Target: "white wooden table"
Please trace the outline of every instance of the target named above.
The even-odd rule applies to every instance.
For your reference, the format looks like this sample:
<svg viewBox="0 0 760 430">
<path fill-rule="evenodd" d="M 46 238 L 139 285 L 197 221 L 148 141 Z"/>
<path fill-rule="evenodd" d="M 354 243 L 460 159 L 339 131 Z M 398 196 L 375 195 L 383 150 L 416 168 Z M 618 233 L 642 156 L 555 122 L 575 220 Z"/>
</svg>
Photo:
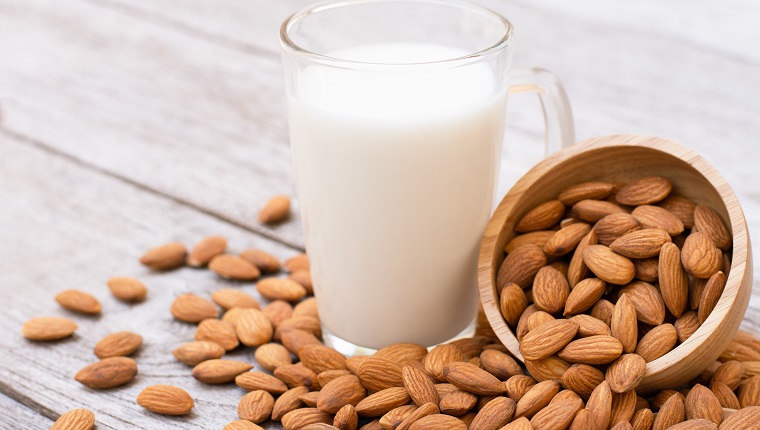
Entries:
<svg viewBox="0 0 760 430">
<path fill-rule="evenodd" d="M 194 327 L 174 321 L 167 311 L 173 297 L 182 292 L 206 293 L 226 284 L 208 272 L 185 269 L 167 274 L 150 273 L 135 261 L 146 248 L 174 239 L 190 245 L 206 234 L 227 235 L 234 250 L 260 246 L 283 258 L 299 252 L 303 241 L 298 219 L 271 229 L 256 222 L 255 211 L 270 195 L 294 193 L 277 36 L 280 21 L 306 1 L 162 0 L 0 0 L 0 304 L 0 429 L 46 429 L 61 412 L 78 407 L 88 407 L 96 412 L 99 428 L 219 428 L 236 417 L 236 406 L 242 392 L 235 386 L 208 387 L 196 382 L 169 352 L 192 337 Z M 509 18 L 517 28 L 515 60 L 520 65 L 541 65 L 557 73 L 565 83 L 574 108 L 578 138 L 615 133 L 641 133 L 669 137 L 700 152 L 720 170 L 740 197 L 755 244 L 760 242 L 760 28 L 756 24 L 760 6 L 750 0 L 711 2 L 641 0 L 636 2 L 597 0 L 570 3 L 559 0 L 510 1 L 480 0 Z M 91 348 L 101 336 L 120 329 L 142 333 L 145 343 L 138 355 L 139 377 L 126 387 L 105 392 L 90 391 L 73 380 L 75 371 L 94 360 Z M 510 146 L 505 152 L 499 195 L 540 156 L 541 123 L 535 98 L 514 95 L 508 121 Z M 143 387 L 163 381 L 186 388 L 197 400 L 193 415 L 167 419 L 146 412 L 133 401 Z M 23 321 L 42 314 L 74 317 L 81 327 L 74 338 L 54 344 L 33 344 L 20 337 Z M 101 318 L 84 318 L 67 314 L 52 300 L 55 292 L 76 287 L 98 295 L 105 309 Z M 151 288 L 146 303 L 130 307 L 111 298 L 104 281 L 114 275 L 138 276 Z M 760 298 L 757 294 L 751 303 L 743 327 L 760 333 Z M 252 361 L 251 351 L 231 354 Z M 760 267 L 760 251 L 755 252 L 755 267 Z M 760 294 L 760 276 L 755 276 L 756 291 Z"/>
</svg>

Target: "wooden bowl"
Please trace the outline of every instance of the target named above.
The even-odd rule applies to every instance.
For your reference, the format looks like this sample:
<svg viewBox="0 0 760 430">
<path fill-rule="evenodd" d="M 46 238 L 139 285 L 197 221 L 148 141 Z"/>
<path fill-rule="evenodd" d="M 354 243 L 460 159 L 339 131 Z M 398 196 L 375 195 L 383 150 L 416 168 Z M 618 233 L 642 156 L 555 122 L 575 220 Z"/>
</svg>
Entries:
<svg viewBox="0 0 760 430">
<path fill-rule="evenodd" d="M 742 320 L 750 298 L 752 277 L 752 258 L 746 222 L 737 198 L 723 177 L 707 161 L 691 150 L 666 139 L 654 137 L 633 135 L 613 135 L 586 140 L 559 151 L 536 165 L 515 184 L 498 206 L 486 229 L 481 247 L 478 266 L 478 280 L 481 299 L 487 318 L 498 337 L 515 357 L 523 361 L 519 348 L 519 342 L 501 315 L 495 279 L 504 257 L 505 244 L 515 235 L 513 229 L 515 224 L 528 210 L 545 201 L 555 199 L 561 190 L 570 185 L 587 181 L 625 182 L 645 176 L 660 175 L 669 178 L 673 184 L 673 193 L 714 209 L 722 218 L 733 235 L 732 263 L 724 291 L 715 309 L 693 335 L 669 353 L 647 364 L 645 376 L 637 390 L 644 392 L 676 387 L 693 379 L 714 362 L 734 336 Z"/>
</svg>

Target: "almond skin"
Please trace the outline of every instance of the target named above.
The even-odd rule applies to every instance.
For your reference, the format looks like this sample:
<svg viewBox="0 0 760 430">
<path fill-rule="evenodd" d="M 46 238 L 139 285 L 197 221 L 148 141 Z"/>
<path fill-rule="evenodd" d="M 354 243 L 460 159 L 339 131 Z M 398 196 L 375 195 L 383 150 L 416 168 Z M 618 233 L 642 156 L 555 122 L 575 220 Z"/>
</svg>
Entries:
<svg viewBox="0 0 760 430">
<path fill-rule="evenodd" d="M 571 363 L 580 363 L 593 365 L 610 363 L 619 357 L 623 351 L 623 345 L 615 338 L 611 336 L 592 336 L 580 339 L 571 342 L 557 353 L 559 357 Z"/>
<path fill-rule="evenodd" d="M 650 258 L 646 259 L 633 260 L 634 265 L 636 269 L 636 279 L 650 283 L 657 282 L 658 278 L 658 258 Z"/>
<path fill-rule="evenodd" d="M 630 422 L 635 412 L 635 409 L 637 398 L 635 391 L 631 390 L 623 393 L 612 393 L 612 402 L 610 420 L 610 425 L 613 426 L 623 422 Z"/>
<path fill-rule="evenodd" d="M 605 429 L 609 428 L 612 411 L 612 394 L 609 385 L 606 381 L 604 381 L 594 389 L 587 403 L 587 409 L 590 414 L 590 420 L 593 425 L 592 429 Z"/>
<path fill-rule="evenodd" d="M 753 406 L 739 410 L 725 419 L 720 428 L 726 430 L 751 430 L 756 428 L 758 422 L 760 422 L 760 406 Z"/>
<path fill-rule="evenodd" d="M 615 198 L 619 203 L 632 206 L 647 205 L 659 202 L 665 199 L 670 193 L 672 189 L 672 182 L 666 178 L 658 176 L 640 178 L 626 185 L 616 193 Z"/>
<path fill-rule="evenodd" d="M 194 402 L 191 396 L 183 389 L 174 386 L 158 384 L 150 386 L 142 390 L 136 400 L 139 405 L 155 413 L 165 415 L 184 415 L 189 413 L 194 406 Z"/>
<path fill-rule="evenodd" d="M 273 197 L 263 206 L 258 215 L 259 221 L 266 224 L 275 224 L 283 221 L 289 216 L 290 210 L 290 197 L 283 195 L 278 195 Z"/>
<path fill-rule="evenodd" d="M 738 397 L 742 408 L 753 406 L 760 406 L 760 376 L 754 376 L 743 383 L 740 389 Z"/>
<path fill-rule="evenodd" d="M 304 406 L 304 403 L 299 398 L 299 396 L 309 392 L 309 388 L 304 386 L 299 386 L 288 390 L 278 397 L 274 404 L 271 419 L 274 421 L 280 421 L 284 415 L 291 411 L 295 410 Z M 247 374 L 243 374 L 242 376 Z"/>
<path fill-rule="evenodd" d="M 520 400 L 537 382 L 535 379 L 527 375 L 515 375 L 507 380 L 504 384 L 507 391 L 507 396 L 516 402 Z"/>
<path fill-rule="evenodd" d="M 578 324 L 579 328 L 577 336 L 580 337 L 587 337 L 595 335 L 611 335 L 610 327 L 604 322 L 589 315 L 579 314 L 570 318 L 570 320 Z"/>
<path fill-rule="evenodd" d="M 256 309 L 245 309 L 240 312 L 235 328 L 237 336 L 241 343 L 247 346 L 258 346 L 267 343 L 272 339 L 273 331 L 272 324 L 263 312 Z"/>
<path fill-rule="evenodd" d="M 175 269 L 184 265 L 187 252 L 186 248 L 181 243 L 170 243 L 154 248 L 146 252 L 140 259 L 140 263 L 156 271 L 163 271 Z"/>
<path fill-rule="evenodd" d="M 694 334 L 699 327 L 700 323 L 698 317 L 697 312 L 693 311 L 688 311 L 675 321 L 674 326 L 676 328 L 678 339 L 681 343 L 685 341 Z"/>
<path fill-rule="evenodd" d="M 316 373 L 319 373 L 330 370 L 347 370 L 346 363 L 346 357 L 340 353 L 333 349 L 323 345 L 306 345 L 299 350 L 299 357 L 303 365 L 311 369 Z"/>
<path fill-rule="evenodd" d="M 102 309 L 100 302 L 95 297 L 90 294 L 80 290 L 75 290 L 66 290 L 59 293 L 55 296 L 55 300 L 64 308 L 71 311 L 89 315 L 95 315 L 100 313 Z"/>
<path fill-rule="evenodd" d="M 665 316 L 665 303 L 659 291 L 649 283 L 641 281 L 635 281 L 623 287 L 620 291 L 621 295 L 626 295 L 632 304 L 635 310 L 637 319 L 645 324 L 655 326 L 663 323 Z"/>
<path fill-rule="evenodd" d="M 713 241 L 714 245 L 720 249 L 725 251 L 731 249 L 732 238 L 728 230 L 719 215 L 714 211 L 708 207 L 699 204 L 694 211 L 694 225 L 698 231 L 708 236 Z"/>
<path fill-rule="evenodd" d="M 623 346 L 623 351 L 626 353 L 632 353 L 636 348 L 638 331 L 637 326 L 637 317 L 635 308 L 627 295 L 623 293 L 620 297 L 615 305 L 611 321 L 611 335 L 620 341 Z"/>
<path fill-rule="evenodd" d="M 627 258 L 617 254 L 607 247 L 600 245 L 592 245 L 583 250 L 583 260 L 586 266 L 598 277 L 603 280 L 612 284 L 620 285 L 624 285 L 630 282 L 635 277 L 635 268 L 632 262 Z"/>
<path fill-rule="evenodd" d="M 239 256 L 244 260 L 258 268 L 261 273 L 273 273 L 278 271 L 281 266 L 279 259 L 273 255 L 265 251 L 258 249 L 250 249 L 242 252 Z"/>
<path fill-rule="evenodd" d="M 643 205 L 635 208 L 631 213 L 639 222 L 644 229 L 662 229 L 672 236 L 676 236 L 680 234 L 684 231 L 683 223 L 677 217 L 667 210 L 658 206 Z"/>
<path fill-rule="evenodd" d="M 530 418 L 549 404 L 550 400 L 560 391 L 560 384 L 555 380 L 550 380 L 537 383 L 517 402 L 514 417 L 517 418 L 523 417 Z"/>
<path fill-rule="evenodd" d="M 573 364 L 562 376 L 562 385 L 567 388 L 572 390 L 584 399 L 588 399 L 595 388 L 605 380 L 605 375 L 599 370 L 592 366 L 584 364 Z"/>
<path fill-rule="evenodd" d="M 560 379 L 563 374 L 571 365 L 570 363 L 555 355 L 553 355 L 540 360 L 526 360 L 525 365 L 530 375 L 539 381 L 543 381 L 553 379 Z"/>
<path fill-rule="evenodd" d="M 286 384 L 273 376 L 262 372 L 254 371 L 242 373 L 235 377 L 235 384 L 247 391 L 262 390 L 266 391 L 274 395 L 279 395 L 288 391 Z"/>
<path fill-rule="evenodd" d="M 213 342 L 203 341 L 197 341 L 193 342 L 187 343 L 175 349 L 172 353 L 178 361 L 190 366 L 194 366 L 206 360 L 219 358 L 224 355 L 225 351 L 221 346 Z"/>
<path fill-rule="evenodd" d="M 723 272 L 719 271 L 712 276 L 707 282 L 701 296 L 700 303 L 698 310 L 698 316 L 699 324 L 703 324 L 717 304 L 723 292 L 727 280 Z"/>
<path fill-rule="evenodd" d="M 502 351 L 486 349 L 480 355 L 481 367 L 485 370 L 503 381 L 505 381 L 515 375 L 519 375 L 523 374 L 522 367 L 511 357 Z"/>
<path fill-rule="evenodd" d="M 218 309 L 209 301 L 193 294 L 182 294 L 175 299 L 170 309 L 173 316 L 178 320 L 191 323 L 198 323 L 208 318 L 217 318 L 219 314 Z"/>
<path fill-rule="evenodd" d="M 285 300 L 275 300 L 267 304 L 262 311 L 269 320 L 275 329 L 283 322 L 293 317 L 293 306 Z"/>
<path fill-rule="evenodd" d="M 558 196 L 558 200 L 567 206 L 571 206 L 580 201 L 588 199 L 602 200 L 608 197 L 614 189 L 614 185 L 606 182 L 585 182 L 569 186 L 562 190 Z"/>
<path fill-rule="evenodd" d="M 515 329 L 520 317 L 528 305 L 527 297 L 521 287 L 514 283 L 507 283 L 502 289 L 500 295 L 500 307 L 502 315 L 509 326 Z"/>
<path fill-rule="evenodd" d="M 723 410 L 718 399 L 710 389 L 697 383 L 689 392 L 684 402 L 686 418 L 689 420 L 698 419 L 705 419 L 710 421 L 719 426 L 723 420 Z"/>
<path fill-rule="evenodd" d="M 292 363 L 292 358 L 289 351 L 282 344 L 272 343 L 267 343 L 256 348 L 254 355 L 256 360 L 262 368 L 271 372 L 282 366 L 287 365 Z"/>
<path fill-rule="evenodd" d="M 406 404 L 411 400 L 408 391 L 403 387 L 392 387 L 377 392 L 370 395 L 361 400 L 355 407 L 357 414 L 364 417 L 369 417 L 382 416 L 390 411 Z"/>
<path fill-rule="evenodd" d="M 440 429 L 459 430 L 467 430 L 467 425 L 457 418 L 441 414 L 434 414 L 432 415 L 428 415 L 417 420 L 408 428 L 411 430 L 436 430 Z"/>
<path fill-rule="evenodd" d="M 520 351 L 524 358 L 528 360 L 539 360 L 552 355 L 562 349 L 574 338 L 578 331 L 579 325 L 569 320 L 562 319 L 548 322 L 529 332 L 522 340 L 520 344 Z"/>
<path fill-rule="evenodd" d="M 619 254 L 629 258 L 642 259 L 653 257 L 659 255 L 662 245 L 672 241 L 670 235 L 662 229 L 644 229 L 631 232 L 617 239 L 609 245 L 610 249 Z"/>
<path fill-rule="evenodd" d="M 93 389 L 105 389 L 117 387 L 125 384 L 131 381 L 137 373 L 137 363 L 133 359 L 125 357 L 110 357 L 89 365 L 83 368 L 75 375 L 75 379 L 82 384 Z"/>
<path fill-rule="evenodd" d="M 283 345 L 292 353 L 297 356 L 299 351 L 303 346 L 311 344 L 322 344 L 312 333 L 297 329 L 295 330 L 291 330 L 283 333 L 281 339 Z"/>
<path fill-rule="evenodd" d="M 741 409 L 740 403 L 737 397 L 733 391 L 726 384 L 719 382 L 711 384 L 711 389 L 718 400 L 722 408 L 737 409 Z"/>
<path fill-rule="evenodd" d="M 536 413 L 531 420 L 532 427 L 536 429 L 564 429 L 569 427 L 577 413 L 583 408 L 583 402 L 579 399 L 569 399 L 551 403 L 543 409 Z"/>
<path fill-rule="evenodd" d="M 529 421 L 526 417 L 522 417 L 513 421 L 500 429 L 501 430 L 534 430 Z"/>
<path fill-rule="evenodd" d="M 420 406 L 426 403 L 431 403 L 438 404 L 440 399 L 433 382 L 422 370 L 412 366 L 407 366 L 402 367 L 402 377 L 404 386 L 409 394 L 414 403 Z"/>
<path fill-rule="evenodd" d="M 248 281 L 257 279 L 260 275 L 259 269 L 237 255 L 227 254 L 222 254 L 214 257 L 208 264 L 209 269 L 221 277 L 228 279 L 242 281 Z"/>
<path fill-rule="evenodd" d="M 282 278 L 267 278 L 258 282 L 256 286 L 261 295 L 271 300 L 282 300 L 290 302 L 295 302 L 301 300 L 307 293 L 305 288 L 300 284 L 290 279 Z"/>
<path fill-rule="evenodd" d="M 231 323 L 213 318 L 202 320 L 198 326 L 195 333 L 195 339 L 199 341 L 211 341 L 217 343 L 227 351 L 234 349 L 239 345 L 235 327 Z"/>
<path fill-rule="evenodd" d="M 681 316 L 685 309 L 688 301 L 688 290 L 689 288 L 687 275 L 682 265 L 681 260 L 680 251 L 676 245 L 672 243 L 665 243 L 661 250 L 658 269 L 660 290 L 665 304 L 672 314 L 677 318 Z"/>
<path fill-rule="evenodd" d="M 67 318 L 53 317 L 44 317 L 42 318 L 34 318 L 27 321 L 22 328 L 22 333 L 25 338 L 36 341 L 49 341 L 62 339 L 70 336 L 75 332 L 78 327 L 76 323 Z"/>
<path fill-rule="evenodd" d="M 497 286 L 499 291 L 509 283 L 514 283 L 518 285 L 522 288 L 527 288 L 532 283 L 534 278 L 540 269 L 546 265 L 546 256 L 540 247 L 533 245 L 525 245 L 515 250 L 506 257 L 499 270 L 497 276 Z"/>
<path fill-rule="evenodd" d="M 424 362 L 425 368 L 428 373 L 439 381 L 445 381 L 443 374 L 444 367 L 450 363 L 460 361 L 464 361 L 464 357 L 460 349 L 453 345 L 449 344 L 442 344 L 434 347 L 426 356 Z"/>
<path fill-rule="evenodd" d="M 135 352 L 142 344 L 142 338 L 140 335 L 130 332 L 124 331 L 111 334 L 105 337 L 98 342 L 94 348 L 94 352 L 97 357 L 102 359 L 105 358 L 117 356 L 128 356 Z"/>
<path fill-rule="evenodd" d="M 572 212 L 580 219 L 589 222 L 594 223 L 609 215 L 616 213 L 625 213 L 626 211 L 618 205 L 607 201 L 587 199 L 577 202 L 572 208 Z"/>
<path fill-rule="evenodd" d="M 669 324 L 665 324 L 655 327 L 646 334 L 642 338 L 638 343 L 635 353 L 641 356 L 648 363 L 664 355 L 674 347 L 677 341 L 677 332 L 673 325 Z"/>
<path fill-rule="evenodd" d="M 556 232 L 546 243 L 543 248 L 543 250 L 546 254 L 554 256 L 560 256 L 568 254 L 574 250 L 585 235 L 590 231 L 591 227 L 589 224 L 580 222 L 570 225 Z"/>
<path fill-rule="evenodd" d="M 240 419 L 229 423 L 222 430 L 263 430 L 263 428 L 254 423 L 250 421 Z"/>
<path fill-rule="evenodd" d="M 583 251 L 589 246 L 597 244 L 597 239 L 595 231 L 592 229 L 579 243 L 575 250 L 568 266 L 567 277 L 570 287 L 573 288 L 583 279 L 588 275 L 588 269 L 583 260 Z"/>
<path fill-rule="evenodd" d="M 480 409 L 470 425 L 468 426 L 469 430 L 496 430 L 507 424 L 511 419 L 516 408 L 516 404 L 511 398 L 498 396 Z"/>
<path fill-rule="evenodd" d="M 517 235 L 508 242 L 505 247 L 505 251 L 508 255 L 521 246 L 531 244 L 536 246 L 540 249 L 543 249 L 548 240 L 556 233 L 554 230 L 541 230 Z"/>
<path fill-rule="evenodd" d="M 282 417 L 281 422 L 285 430 L 299 430 L 310 424 L 319 423 L 331 424 L 333 421 L 333 416 L 314 408 L 300 408 L 287 413 Z"/>
<path fill-rule="evenodd" d="M 337 412 L 334 418 L 333 426 L 339 430 L 356 430 L 358 425 L 358 416 L 355 410 L 354 406 L 350 405 L 346 405 Z"/>
<path fill-rule="evenodd" d="M 95 423 L 95 417 L 94 413 L 87 409 L 73 409 L 61 415 L 50 428 L 50 430 L 88 430 L 92 429 Z"/>
<path fill-rule="evenodd" d="M 577 283 L 570 293 L 565 303 L 564 316 L 579 314 L 589 309 L 602 298 L 606 290 L 606 284 L 603 280 L 596 278 L 587 278 Z"/>
<path fill-rule="evenodd" d="M 686 419 L 684 403 L 684 398 L 679 392 L 667 398 L 669 399 L 663 404 L 655 418 L 653 425 L 652 430 L 664 430 L 672 426 L 682 422 Z"/>
<path fill-rule="evenodd" d="M 593 227 L 599 244 L 610 246 L 616 240 L 631 232 L 637 231 L 641 229 L 639 222 L 631 215 L 627 213 L 614 213 L 599 220 Z"/>
<path fill-rule="evenodd" d="M 650 409 L 644 408 L 646 409 L 640 409 L 635 412 L 633 417 L 631 421 L 632 430 L 647 430 L 651 429 L 654 421 L 654 415 Z"/>
<path fill-rule="evenodd" d="M 426 416 L 435 415 L 441 413 L 437 405 L 430 403 L 428 403 L 416 409 L 403 420 L 396 428 L 398 430 L 409 430 L 414 423 L 419 420 Z"/>
<path fill-rule="evenodd" d="M 515 227 L 515 231 L 523 233 L 540 230 L 545 230 L 550 228 L 560 221 L 565 212 L 565 206 L 558 200 L 552 200 L 541 204 L 532 209 L 522 217 Z"/>
<path fill-rule="evenodd" d="M 681 252 L 681 260 L 684 268 L 688 274 L 694 277 L 705 279 L 709 278 L 721 269 L 723 262 L 722 253 L 714 246 L 712 241 L 707 235 L 700 232 L 692 232 L 686 239 Z"/>
<path fill-rule="evenodd" d="M 504 393 L 506 390 L 504 385 L 494 376 L 479 367 L 466 362 L 453 362 L 444 367 L 443 372 L 443 377 L 449 382 L 461 389 L 468 392 L 479 395 L 496 395 Z"/>
<path fill-rule="evenodd" d="M 192 376 L 199 381 L 209 384 L 222 384 L 234 381 L 235 377 L 250 370 L 253 366 L 245 362 L 233 360 L 211 359 L 200 363 L 193 368 Z"/>
<path fill-rule="evenodd" d="M 533 284 L 533 298 L 535 303 L 538 308 L 551 314 L 557 313 L 564 309 L 566 301 L 570 292 L 570 289 L 566 279 L 558 270 L 551 266 L 545 266 L 537 272 Z"/>
<path fill-rule="evenodd" d="M 681 220 L 685 228 L 690 229 L 694 226 L 694 213 L 696 206 L 696 204 L 690 200 L 679 196 L 671 195 L 664 200 L 658 203 L 658 206 L 665 208 Z"/>
<path fill-rule="evenodd" d="M 192 250 L 188 256 L 186 262 L 190 267 L 202 267 L 208 264 L 212 258 L 224 253 L 227 247 L 227 239 L 221 236 L 209 236 L 202 239 Z"/>
<path fill-rule="evenodd" d="M 609 383 L 611 391 L 617 393 L 622 393 L 636 388 L 641 381 L 644 375 L 646 364 L 643 358 L 635 354 L 624 354 L 612 363 L 607 369 L 605 379 Z"/>
<path fill-rule="evenodd" d="M 130 277 L 113 277 L 108 280 L 107 284 L 113 296 L 122 301 L 130 303 L 140 302 L 144 300 L 148 291 L 144 284 L 138 280 Z"/>
<path fill-rule="evenodd" d="M 239 402 L 237 410 L 239 418 L 256 423 L 260 423 L 268 419 L 272 413 L 275 401 L 271 394 L 262 390 L 255 390 L 244 395 Z"/>
<path fill-rule="evenodd" d="M 380 391 L 387 388 L 403 386 L 402 369 L 399 365 L 388 360 L 373 357 L 369 357 L 360 363 L 357 374 L 363 385 L 370 390 L 375 391 Z"/>
<path fill-rule="evenodd" d="M 223 288 L 212 293 L 211 297 L 214 302 L 221 307 L 226 310 L 237 307 L 240 308 L 249 308 L 260 309 L 260 304 L 254 297 L 238 289 L 232 288 Z"/>
</svg>

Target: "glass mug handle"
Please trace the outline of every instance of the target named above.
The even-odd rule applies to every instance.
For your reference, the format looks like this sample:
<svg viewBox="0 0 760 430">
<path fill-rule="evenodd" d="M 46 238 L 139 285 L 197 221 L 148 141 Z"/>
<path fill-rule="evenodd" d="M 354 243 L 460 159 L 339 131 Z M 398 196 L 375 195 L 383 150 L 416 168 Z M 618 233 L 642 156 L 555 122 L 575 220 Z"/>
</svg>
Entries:
<svg viewBox="0 0 760 430">
<path fill-rule="evenodd" d="M 539 97 L 542 107 L 545 123 L 545 156 L 573 143 L 575 139 L 572 113 L 568 98 L 563 86 L 556 75 L 542 68 L 514 67 L 511 72 L 509 94 L 524 93 L 536 93 Z"/>
</svg>

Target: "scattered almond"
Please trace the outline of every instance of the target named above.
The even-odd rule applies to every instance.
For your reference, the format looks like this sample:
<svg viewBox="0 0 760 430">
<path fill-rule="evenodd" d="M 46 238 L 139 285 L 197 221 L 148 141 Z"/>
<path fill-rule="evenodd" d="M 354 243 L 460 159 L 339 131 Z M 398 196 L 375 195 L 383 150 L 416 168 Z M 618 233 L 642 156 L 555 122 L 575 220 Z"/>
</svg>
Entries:
<svg viewBox="0 0 760 430">
<path fill-rule="evenodd" d="M 261 295 L 271 300 L 282 300 L 290 302 L 295 302 L 303 298 L 307 293 L 305 288 L 300 284 L 290 279 L 284 278 L 267 278 L 258 282 L 256 286 Z"/>
<path fill-rule="evenodd" d="M 92 315 L 99 314 L 103 308 L 100 303 L 95 297 L 90 294 L 80 290 L 66 290 L 59 293 L 55 296 L 55 300 L 63 307 L 68 310 L 84 314 Z"/>
<path fill-rule="evenodd" d="M 173 355 L 181 362 L 190 366 L 194 366 L 204 361 L 212 359 L 217 359 L 224 355 L 225 349 L 216 343 L 207 341 L 196 341 L 194 342 L 187 343 L 172 351 Z"/>
<path fill-rule="evenodd" d="M 91 430 L 95 423 L 95 416 L 93 412 L 87 409 L 73 409 L 61 415 L 50 428 L 50 430 Z"/>
<path fill-rule="evenodd" d="M 76 323 L 67 318 L 53 317 L 45 317 L 41 318 L 34 318 L 27 321 L 22 328 L 22 333 L 24 337 L 30 340 L 41 341 L 49 341 L 62 339 L 70 336 L 75 332 L 78 327 Z"/>
<path fill-rule="evenodd" d="M 192 371 L 192 376 L 199 381 L 209 384 L 221 384 L 234 381 L 236 376 L 242 373 L 250 370 L 253 366 L 245 362 L 233 360 L 215 359 L 211 359 L 202 362 L 195 366 Z"/>
<path fill-rule="evenodd" d="M 94 352 L 97 357 L 102 359 L 105 358 L 117 356 L 128 356 L 135 352 L 142 344 L 142 338 L 140 335 L 130 332 L 124 331 L 122 332 L 112 333 L 99 341 L 94 348 Z"/>
<path fill-rule="evenodd" d="M 108 280 L 107 284 L 113 296 L 122 301 L 132 303 L 143 301 L 146 296 L 148 291 L 144 284 L 138 280 L 130 277 L 113 277 Z"/>
<path fill-rule="evenodd" d="M 189 413 L 194 406 L 193 398 L 183 389 L 173 386 L 160 384 L 149 386 L 141 391 L 137 398 L 137 403 L 152 412 L 164 415 L 184 415 Z"/>
<path fill-rule="evenodd" d="M 192 250 L 188 256 L 186 261 L 189 266 L 196 267 L 202 267 L 208 264 L 212 258 L 224 253 L 227 247 L 227 242 L 226 238 L 219 236 L 208 236 L 201 240 Z"/>
<path fill-rule="evenodd" d="M 259 269 L 261 273 L 272 273 L 277 272 L 280 268 L 280 261 L 273 255 L 265 251 L 258 249 L 249 249 L 239 254 L 241 258 Z"/>
<path fill-rule="evenodd" d="M 137 373 L 137 363 L 133 359 L 125 357 L 109 357 L 87 366 L 81 369 L 75 376 L 75 380 L 90 388 L 97 389 L 105 389 L 117 387 L 125 384 L 131 381 Z"/>
<path fill-rule="evenodd" d="M 272 413 L 275 401 L 271 394 L 263 390 L 254 390 L 244 395 L 241 399 L 238 405 L 237 411 L 240 418 L 246 420 L 256 423 L 260 423 L 268 419 Z"/>
<path fill-rule="evenodd" d="M 277 195 L 270 199 L 259 212 L 258 217 L 260 222 L 268 224 L 275 224 L 284 220 L 289 216 L 290 210 L 290 200 L 288 196 L 282 195 Z"/>
<path fill-rule="evenodd" d="M 195 339 L 199 341 L 209 341 L 217 343 L 227 351 L 234 349 L 239 345 L 235 327 L 231 323 L 213 318 L 202 320 L 198 326 L 195 333 Z"/>
<path fill-rule="evenodd" d="M 259 269 L 245 260 L 238 256 L 230 254 L 222 254 L 213 258 L 208 265 L 209 269 L 224 278 L 233 280 L 246 281 L 257 279 L 260 275 Z"/>
<path fill-rule="evenodd" d="M 232 288 L 224 288 L 216 291 L 211 294 L 212 300 L 218 305 L 224 309 L 227 310 L 237 307 L 238 308 L 249 308 L 260 309 L 260 304 L 255 298 L 241 290 Z"/>
<path fill-rule="evenodd" d="M 176 298 L 171 306 L 171 314 L 177 319 L 185 322 L 194 323 L 198 323 L 208 318 L 217 318 L 219 314 L 218 309 L 209 301 L 193 294 L 182 294 Z"/>
<path fill-rule="evenodd" d="M 163 271 L 175 269 L 184 265 L 187 252 L 185 246 L 179 243 L 170 243 L 154 248 L 146 252 L 140 259 L 140 263 L 154 270 Z"/>
</svg>

